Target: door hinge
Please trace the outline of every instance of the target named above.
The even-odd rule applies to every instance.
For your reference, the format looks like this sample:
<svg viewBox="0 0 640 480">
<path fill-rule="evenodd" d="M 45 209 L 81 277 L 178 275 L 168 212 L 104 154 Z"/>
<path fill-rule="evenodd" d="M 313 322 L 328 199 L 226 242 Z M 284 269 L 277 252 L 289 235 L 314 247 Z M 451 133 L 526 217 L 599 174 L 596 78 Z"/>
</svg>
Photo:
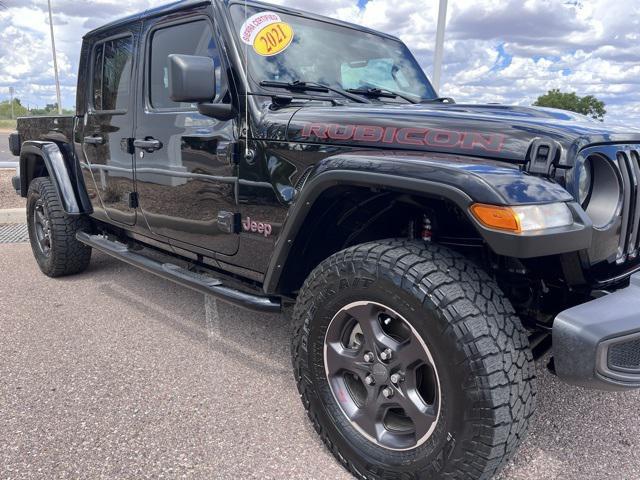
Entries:
<svg viewBox="0 0 640 480">
<path fill-rule="evenodd" d="M 234 213 L 226 211 L 219 211 L 217 217 L 217 224 L 221 231 L 228 233 L 240 233 L 241 229 L 241 213 Z"/>
<path fill-rule="evenodd" d="M 218 161 L 226 163 L 230 165 L 238 165 L 241 159 L 240 154 L 240 148 L 238 142 L 220 142 L 217 147 L 216 154 Z"/>
<path fill-rule="evenodd" d="M 234 142 L 229 145 L 229 159 L 231 164 L 236 165 L 240 164 L 241 156 L 240 145 L 238 142 Z"/>
<path fill-rule="evenodd" d="M 134 142 L 134 138 L 122 138 L 120 142 L 120 146 L 123 152 L 130 154 L 134 154 L 135 152 L 135 148 L 133 142 Z"/>
<path fill-rule="evenodd" d="M 128 204 L 129 208 L 134 209 L 138 208 L 139 206 L 139 200 L 138 193 L 136 192 L 129 192 L 128 195 Z"/>
</svg>

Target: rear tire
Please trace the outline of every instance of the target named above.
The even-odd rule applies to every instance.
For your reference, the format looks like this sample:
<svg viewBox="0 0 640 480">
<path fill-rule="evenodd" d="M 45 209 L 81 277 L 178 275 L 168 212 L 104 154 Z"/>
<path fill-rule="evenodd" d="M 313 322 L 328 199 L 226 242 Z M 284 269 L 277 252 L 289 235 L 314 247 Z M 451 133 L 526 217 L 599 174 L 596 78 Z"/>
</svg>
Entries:
<svg viewBox="0 0 640 480">
<path fill-rule="evenodd" d="M 513 454 L 526 433 L 535 405 L 534 366 L 525 329 L 495 282 L 480 268 L 460 254 L 442 246 L 398 240 L 390 240 L 359 245 L 337 253 L 320 264 L 309 276 L 299 294 L 293 317 L 292 357 L 296 380 L 302 401 L 315 428 L 329 449 L 342 465 L 358 478 L 375 479 L 487 479 L 492 477 Z M 412 343 L 424 346 L 436 372 L 428 383 L 398 363 Z M 385 397 L 380 403 L 385 409 L 375 415 L 377 424 L 367 430 L 372 423 L 362 416 L 371 398 L 378 398 L 381 393 Z M 406 401 L 417 396 L 408 389 L 410 381 L 417 383 L 437 385 L 413 403 L 425 408 L 416 410 Z M 336 346 L 357 364 L 351 369 L 341 356 L 337 361 L 337 377 L 329 374 L 335 370 L 330 357 Z M 405 369 L 407 385 L 400 387 L 391 375 L 396 367 Z M 356 381 L 361 370 L 369 362 L 372 367 L 367 382 Z M 352 332 L 335 330 L 335 321 L 346 318 L 345 328 L 356 325 Z M 428 410 L 432 413 L 423 420 L 433 422 L 433 428 L 427 428 L 421 417 L 408 414 Z M 348 310 L 363 303 L 372 306 L 371 314 Z M 381 353 L 386 345 L 397 346 L 390 361 Z M 390 332 L 383 329 L 401 320 L 409 325 Z M 371 321 L 375 329 L 364 326 Z"/>
<path fill-rule="evenodd" d="M 76 232 L 81 231 L 89 231 L 91 223 L 85 215 L 75 216 L 68 216 L 63 209 L 54 186 L 50 179 L 46 177 L 40 177 L 33 180 L 29 187 L 27 198 L 27 219 L 30 242 L 34 256 L 42 272 L 50 277 L 56 277 L 80 273 L 88 267 L 91 256 L 91 248 L 83 244 L 76 239 Z"/>
</svg>

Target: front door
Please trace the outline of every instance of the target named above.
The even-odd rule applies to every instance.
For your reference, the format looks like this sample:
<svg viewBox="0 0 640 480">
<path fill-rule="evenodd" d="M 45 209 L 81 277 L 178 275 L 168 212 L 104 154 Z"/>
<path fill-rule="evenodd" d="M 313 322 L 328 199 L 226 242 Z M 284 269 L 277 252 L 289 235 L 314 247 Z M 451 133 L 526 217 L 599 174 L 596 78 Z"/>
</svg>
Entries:
<svg viewBox="0 0 640 480">
<path fill-rule="evenodd" d="M 136 211 L 130 200 L 134 189 L 133 156 L 128 143 L 133 134 L 134 116 L 133 86 L 135 49 L 135 31 L 137 23 L 121 30 L 114 36 L 99 40 L 92 46 L 91 67 L 92 75 L 91 86 L 88 90 L 88 108 L 85 116 L 82 140 L 82 150 L 86 161 L 83 166 L 85 181 L 97 215 L 114 222 L 133 226 L 136 219 Z"/>
<path fill-rule="evenodd" d="M 218 91 L 217 100 L 229 95 L 215 39 L 213 24 L 210 18 L 198 10 L 178 22 L 152 19 L 144 25 L 145 48 L 144 71 L 140 83 L 141 98 L 138 102 L 139 113 L 134 136 L 136 140 L 136 182 L 140 205 L 144 218 L 139 220 L 155 234 L 167 237 L 178 247 L 196 250 L 203 250 L 231 255 L 237 251 L 239 236 L 225 231 L 217 221 L 219 214 L 232 214 L 237 211 L 235 192 L 237 177 L 233 155 L 229 155 L 235 138 L 235 123 L 231 121 L 220 121 L 201 115 L 195 105 L 174 102 L 169 98 L 168 79 L 168 55 L 173 54 L 186 54 L 210 57 L 216 68 Z"/>
</svg>

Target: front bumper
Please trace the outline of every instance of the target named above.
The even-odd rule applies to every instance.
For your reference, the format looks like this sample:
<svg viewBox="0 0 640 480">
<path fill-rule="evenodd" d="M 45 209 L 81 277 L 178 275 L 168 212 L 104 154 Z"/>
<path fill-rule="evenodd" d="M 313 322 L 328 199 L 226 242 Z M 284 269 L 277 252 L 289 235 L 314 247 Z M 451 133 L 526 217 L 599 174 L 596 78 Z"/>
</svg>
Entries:
<svg viewBox="0 0 640 480">
<path fill-rule="evenodd" d="M 629 286 L 608 295 L 561 312 L 554 321 L 552 332 L 554 367 L 559 377 L 568 383 L 585 387 L 606 390 L 622 390 L 632 388 L 640 388 L 640 272 L 631 277 Z"/>
</svg>

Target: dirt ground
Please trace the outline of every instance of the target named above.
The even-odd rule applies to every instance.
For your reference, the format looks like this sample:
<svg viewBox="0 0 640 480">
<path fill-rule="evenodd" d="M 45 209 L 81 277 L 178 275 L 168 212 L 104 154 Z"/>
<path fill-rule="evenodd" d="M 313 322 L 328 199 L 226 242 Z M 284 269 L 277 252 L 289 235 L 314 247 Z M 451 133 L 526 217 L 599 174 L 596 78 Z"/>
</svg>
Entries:
<svg viewBox="0 0 640 480">
<path fill-rule="evenodd" d="M 15 208 L 21 208 L 25 206 L 25 200 L 17 195 L 11 184 L 11 179 L 15 174 L 15 170 L 11 169 L 0 169 L 0 209 Z"/>
</svg>

